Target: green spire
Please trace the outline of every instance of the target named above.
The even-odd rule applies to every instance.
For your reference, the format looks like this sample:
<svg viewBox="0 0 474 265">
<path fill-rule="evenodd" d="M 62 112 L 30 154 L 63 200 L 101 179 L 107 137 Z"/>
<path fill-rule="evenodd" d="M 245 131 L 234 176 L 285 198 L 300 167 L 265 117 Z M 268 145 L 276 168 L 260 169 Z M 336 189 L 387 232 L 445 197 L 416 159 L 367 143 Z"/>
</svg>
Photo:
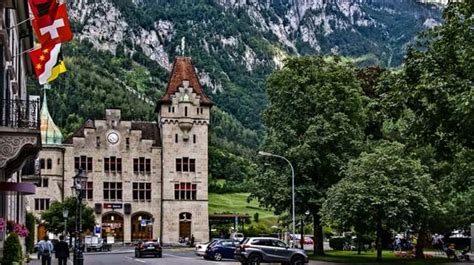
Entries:
<svg viewBox="0 0 474 265">
<path fill-rule="evenodd" d="M 46 92 L 47 88 L 45 87 L 44 91 L 43 102 L 40 115 L 41 123 L 40 131 L 41 131 L 42 144 L 47 145 L 61 145 L 63 141 L 63 137 L 61 132 L 59 128 L 55 124 L 49 113 L 47 103 L 47 99 Z"/>
</svg>

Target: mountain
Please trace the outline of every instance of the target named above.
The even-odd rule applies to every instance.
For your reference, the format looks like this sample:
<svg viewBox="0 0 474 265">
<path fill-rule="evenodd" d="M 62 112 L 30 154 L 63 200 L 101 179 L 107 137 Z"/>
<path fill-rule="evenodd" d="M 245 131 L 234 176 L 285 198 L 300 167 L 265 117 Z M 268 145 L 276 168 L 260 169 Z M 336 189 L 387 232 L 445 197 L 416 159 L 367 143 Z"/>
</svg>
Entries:
<svg viewBox="0 0 474 265">
<path fill-rule="evenodd" d="M 281 65 L 285 57 L 295 55 L 318 54 L 336 54 L 350 58 L 360 66 L 379 65 L 386 67 L 395 67 L 401 65 L 406 46 L 413 41 L 417 32 L 440 23 L 442 7 L 437 4 L 403 0 L 373 0 L 369 1 L 329 0 L 78 0 L 67 2 L 76 40 L 65 46 L 64 53 L 69 71 L 54 82 L 51 98 L 52 112 L 57 123 L 69 133 L 82 119 L 102 117 L 104 107 L 122 107 L 124 119 L 154 119 L 153 105 L 163 92 L 174 56 L 186 55 L 192 58 L 203 86 L 214 102 L 214 121 L 211 128 L 211 144 L 229 152 L 245 155 L 258 146 L 264 130 L 259 117 L 266 104 L 264 86 L 265 80 L 272 70 Z M 32 87 L 32 91 L 38 91 L 38 87 Z"/>
</svg>

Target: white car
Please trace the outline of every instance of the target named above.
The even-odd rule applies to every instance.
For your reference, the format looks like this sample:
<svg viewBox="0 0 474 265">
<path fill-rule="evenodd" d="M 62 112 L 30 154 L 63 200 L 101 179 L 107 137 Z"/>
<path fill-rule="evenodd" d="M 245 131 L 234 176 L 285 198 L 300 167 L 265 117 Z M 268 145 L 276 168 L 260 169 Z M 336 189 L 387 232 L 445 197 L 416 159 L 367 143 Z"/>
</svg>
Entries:
<svg viewBox="0 0 474 265">
<path fill-rule="evenodd" d="M 237 242 L 241 242 L 244 238 L 244 237 L 243 233 L 239 233 L 235 232 L 237 233 L 233 233 L 230 235 L 230 239 L 231 239 Z"/>
<path fill-rule="evenodd" d="M 207 248 L 210 244 L 216 240 L 218 239 L 216 239 L 210 240 L 212 241 L 196 244 L 195 250 L 195 254 L 198 256 L 204 256 Z"/>
</svg>

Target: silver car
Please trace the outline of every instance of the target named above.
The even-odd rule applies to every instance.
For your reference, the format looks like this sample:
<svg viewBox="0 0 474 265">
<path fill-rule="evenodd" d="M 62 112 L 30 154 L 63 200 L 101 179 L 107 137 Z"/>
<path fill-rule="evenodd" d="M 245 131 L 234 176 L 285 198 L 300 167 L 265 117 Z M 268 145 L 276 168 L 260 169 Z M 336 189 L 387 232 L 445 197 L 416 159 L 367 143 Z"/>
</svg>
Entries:
<svg viewBox="0 0 474 265">
<path fill-rule="evenodd" d="M 275 238 L 263 237 L 252 237 L 250 238 L 246 238 L 236 250 L 234 254 L 235 258 L 241 262 L 241 264 L 259 264 L 262 262 L 272 262 L 286 264 L 304 264 L 309 262 L 309 258 L 303 249 L 290 248 L 282 241 Z"/>
</svg>

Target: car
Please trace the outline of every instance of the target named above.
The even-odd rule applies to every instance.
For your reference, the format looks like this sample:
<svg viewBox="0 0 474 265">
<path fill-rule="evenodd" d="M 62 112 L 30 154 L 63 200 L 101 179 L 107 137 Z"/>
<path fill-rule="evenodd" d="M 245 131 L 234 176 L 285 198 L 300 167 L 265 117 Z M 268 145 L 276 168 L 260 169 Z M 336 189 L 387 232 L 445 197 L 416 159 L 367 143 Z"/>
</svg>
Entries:
<svg viewBox="0 0 474 265">
<path fill-rule="evenodd" d="M 210 244 L 219 239 L 212 239 L 212 240 L 207 242 L 196 244 L 195 251 L 195 255 L 200 256 L 204 256 L 207 248 Z"/>
<path fill-rule="evenodd" d="M 229 259 L 233 259 L 234 258 L 234 254 L 236 247 L 235 241 L 231 239 L 221 239 L 213 242 L 208 246 L 205 252 L 204 258 L 206 259 L 210 259 L 218 261 L 220 261 L 225 258 Z"/>
<path fill-rule="evenodd" d="M 156 241 L 141 241 L 136 244 L 135 251 L 135 257 L 139 258 L 148 255 L 152 255 L 152 256 L 161 258 L 162 256 L 162 248 L 160 244 Z"/>
<path fill-rule="evenodd" d="M 237 242 L 241 242 L 244 238 L 244 237 L 243 233 L 234 232 L 236 233 L 232 233 L 230 236 L 230 240 L 231 239 Z"/>
<path fill-rule="evenodd" d="M 280 240 L 275 238 L 265 237 L 251 237 L 245 239 L 235 251 L 234 254 L 235 258 L 241 262 L 241 264 L 259 264 L 263 262 L 271 262 L 296 265 L 297 264 L 306 264 L 310 260 L 304 250 L 295 248 L 289 248 L 287 244 Z"/>
</svg>

